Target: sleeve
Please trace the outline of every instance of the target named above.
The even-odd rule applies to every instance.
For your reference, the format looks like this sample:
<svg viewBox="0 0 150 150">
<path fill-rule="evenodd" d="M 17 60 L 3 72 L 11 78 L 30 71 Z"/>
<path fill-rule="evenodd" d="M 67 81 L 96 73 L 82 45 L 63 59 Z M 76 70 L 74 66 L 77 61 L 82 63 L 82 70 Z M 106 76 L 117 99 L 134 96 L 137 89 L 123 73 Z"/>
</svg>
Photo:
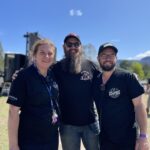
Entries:
<svg viewBox="0 0 150 150">
<path fill-rule="evenodd" d="M 15 106 L 22 107 L 25 97 L 26 90 L 25 89 L 26 85 L 25 87 L 25 76 L 22 71 L 18 74 L 18 75 L 16 79 L 12 82 L 9 95 L 7 101 L 7 103 Z"/>
<path fill-rule="evenodd" d="M 100 82 L 99 81 L 99 77 L 95 77 L 95 78 L 92 83 L 92 96 L 96 106 L 97 111 L 99 115 L 100 118 L 101 113 L 100 115 L 101 109 L 101 104 L 104 94 L 101 92 L 99 86 L 100 88 L 99 84 Z"/>
<path fill-rule="evenodd" d="M 100 70 L 97 64 L 96 64 L 92 62 L 93 74 L 93 79 L 94 81 L 96 77 L 97 78 L 98 75 L 101 74 Z"/>
<path fill-rule="evenodd" d="M 128 83 L 127 89 L 129 93 L 131 99 L 135 98 L 143 94 L 144 92 L 144 88 L 143 87 L 134 75 L 135 74 L 130 74 L 129 72 L 127 79 L 127 85 Z"/>
<path fill-rule="evenodd" d="M 61 66 L 60 62 L 57 62 L 57 63 L 53 65 L 51 69 L 54 75 L 56 81 L 59 82 L 59 78 L 61 70 L 60 64 Z"/>
</svg>

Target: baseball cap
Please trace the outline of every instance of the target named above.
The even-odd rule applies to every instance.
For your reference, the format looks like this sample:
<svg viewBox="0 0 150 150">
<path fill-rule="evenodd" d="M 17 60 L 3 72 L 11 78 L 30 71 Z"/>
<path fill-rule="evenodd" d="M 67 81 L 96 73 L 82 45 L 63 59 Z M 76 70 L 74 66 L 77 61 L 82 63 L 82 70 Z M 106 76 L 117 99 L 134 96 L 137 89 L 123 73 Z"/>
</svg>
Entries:
<svg viewBox="0 0 150 150">
<path fill-rule="evenodd" d="M 80 38 L 77 34 L 73 33 L 70 33 L 67 35 L 66 36 L 64 39 L 64 43 L 66 43 L 68 39 L 72 37 L 75 38 L 81 43 Z"/>
<path fill-rule="evenodd" d="M 118 51 L 118 49 L 111 43 L 108 42 L 103 44 L 99 47 L 98 56 L 104 49 L 108 48 L 112 48 L 116 54 Z"/>
</svg>

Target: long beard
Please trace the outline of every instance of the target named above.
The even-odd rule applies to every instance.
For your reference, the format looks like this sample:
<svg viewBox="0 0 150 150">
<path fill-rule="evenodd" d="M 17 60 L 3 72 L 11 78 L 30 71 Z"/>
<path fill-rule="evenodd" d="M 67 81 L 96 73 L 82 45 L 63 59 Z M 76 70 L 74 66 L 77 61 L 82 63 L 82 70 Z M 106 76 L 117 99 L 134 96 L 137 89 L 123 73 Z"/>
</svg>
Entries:
<svg viewBox="0 0 150 150">
<path fill-rule="evenodd" d="M 65 57 L 62 61 L 62 67 L 65 72 L 67 72 L 77 74 L 81 72 L 82 58 L 82 54 L 81 54 L 77 56 L 70 56 L 72 57 L 65 55 Z"/>
</svg>

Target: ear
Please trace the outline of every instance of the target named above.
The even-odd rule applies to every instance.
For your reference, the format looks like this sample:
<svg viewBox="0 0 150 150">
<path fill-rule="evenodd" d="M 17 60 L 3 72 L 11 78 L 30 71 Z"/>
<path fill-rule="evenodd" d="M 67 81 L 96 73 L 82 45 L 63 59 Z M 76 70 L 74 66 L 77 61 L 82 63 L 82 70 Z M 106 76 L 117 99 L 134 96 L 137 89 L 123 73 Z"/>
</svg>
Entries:
<svg viewBox="0 0 150 150">
<path fill-rule="evenodd" d="M 36 57 L 34 56 L 30 58 L 31 61 L 35 63 L 36 63 Z"/>
<path fill-rule="evenodd" d="M 116 61 L 118 58 L 116 54 L 116 56 Z"/>
<path fill-rule="evenodd" d="M 64 52 L 65 50 L 65 44 L 62 45 Z"/>
<path fill-rule="evenodd" d="M 31 60 L 31 62 L 36 63 L 36 61 L 33 57 Z"/>
<path fill-rule="evenodd" d="M 99 63 L 99 56 L 97 56 L 97 60 Z"/>
</svg>

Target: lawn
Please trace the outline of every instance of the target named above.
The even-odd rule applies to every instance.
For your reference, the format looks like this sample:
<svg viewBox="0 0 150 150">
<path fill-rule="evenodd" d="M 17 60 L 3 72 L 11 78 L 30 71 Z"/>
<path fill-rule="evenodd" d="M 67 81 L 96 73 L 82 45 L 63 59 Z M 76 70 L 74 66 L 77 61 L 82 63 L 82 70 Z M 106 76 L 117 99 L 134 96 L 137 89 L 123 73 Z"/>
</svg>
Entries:
<svg viewBox="0 0 150 150">
<path fill-rule="evenodd" d="M 7 129 L 7 125 L 8 111 L 8 105 L 6 103 L 6 97 L 0 97 L 0 150 L 8 150 L 8 142 Z"/>
<path fill-rule="evenodd" d="M 8 98 L 4 97 L 0 97 L 0 150 L 8 150 L 8 141 L 7 130 L 7 126 L 8 110 L 8 105 L 6 103 L 6 99 Z M 148 132 L 150 136 L 150 117 L 149 115 L 148 122 Z M 145 104 L 146 102 L 147 96 L 144 95 L 143 97 Z"/>
</svg>

